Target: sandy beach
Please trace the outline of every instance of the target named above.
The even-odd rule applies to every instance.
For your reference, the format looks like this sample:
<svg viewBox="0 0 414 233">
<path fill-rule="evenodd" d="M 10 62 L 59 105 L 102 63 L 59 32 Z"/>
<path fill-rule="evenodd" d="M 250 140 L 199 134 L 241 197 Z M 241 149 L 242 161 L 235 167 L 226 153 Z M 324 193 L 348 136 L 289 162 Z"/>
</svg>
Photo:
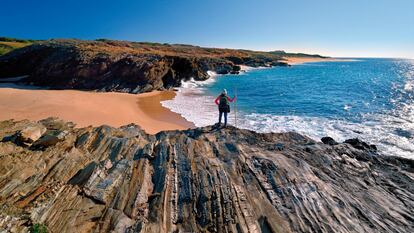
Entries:
<svg viewBox="0 0 414 233">
<path fill-rule="evenodd" d="M 117 127 L 131 123 L 134 123 L 142 127 L 147 133 L 154 134 L 163 130 L 168 130 L 185 129 L 195 127 L 192 123 L 187 121 L 179 115 L 162 106 L 160 101 L 171 99 L 176 95 L 173 91 L 167 91 L 163 92 L 157 91 L 138 95 L 123 93 L 113 93 L 115 92 L 104 93 L 70 90 L 50 90 L 26 89 L 19 87 L 0 87 L 0 120 L 6 120 L 10 119 L 19 120 L 25 119 L 34 120 L 39 120 L 50 117 L 57 117 L 64 120 L 73 122 L 79 127 L 106 125 Z"/>
<path fill-rule="evenodd" d="M 180 115 L 162 106 L 160 102 L 174 98 L 176 93 L 172 91 L 155 91 L 137 95 L 124 93 L 108 92 L 104 93 L 100 92 L 93 92 L 74 90 L 55 90 L 37 89 L 30 87 L 15 86 L 12 84 L 0 84 L 0 121 L 12 119 L 17 120 L 27 119 L 36 121 L 50 117 L 57 117 L 61 119 L 75 123 L 77 127 L 108 125 L 115 127 L 134 123 L 140 126 L 148 133 L 154 134 L 164 130 L 180 130 L 195 127 L 193 123 L 186 120 Z M 306 62 L 330 61 L 334 61 L 337 59 L 323 58 L 304 58 L 290 57 L 286 59 L 289 64 L 298 64 Z M 242 70 L 248 71 L 252 67 L 242 66 Z M 8 81 L 17 81 L 13 79 Z"/>
<path fill-rule="evenodd" d="M 292 65 L 297 64 L 305 63 L 310 62 L 322 62 L 335 61 L 339 61 L 338 59 L 334 58 L 326 58 L 308 57 L 283 57 L 285 58 L 287 63 Z"/>
</svg>

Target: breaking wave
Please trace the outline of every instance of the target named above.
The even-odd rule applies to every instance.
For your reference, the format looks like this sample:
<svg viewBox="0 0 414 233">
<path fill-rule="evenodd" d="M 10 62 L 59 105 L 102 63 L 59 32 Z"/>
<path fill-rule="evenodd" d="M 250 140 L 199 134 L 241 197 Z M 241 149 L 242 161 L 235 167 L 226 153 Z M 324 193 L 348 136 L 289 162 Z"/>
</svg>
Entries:
<svg viewBox="0 0 414 233">
<path fill-rule="evenodd" d="M 372 144 L 376 144 L 383 154 L 414 158 L 414 64 L 402 63 L 406 69 L 395 71 L 403 78 L 401 82 L 391 82 L 392 86 L 389 101 L 391 108 L 372 111 L 351 112 L 358 111 L 356 104 L 349 103 L 339 106 L 343 113 L 335 115 L 296 114 L 286 111 L 290 114 L 265 113 L 247 108 L 243 108 L 237 114 L 237 126 L 259 132 L 283 132 L 294 131 L 318 140 L 322 137 L 329 136 L 338 141 L 357 137 Z M 199 82 L 192 80 L 182 83 L 182 87 L 178 89 L 177 96 L 173 100 L 163 101 L 162 105 L 181 115 L 187 120 L 192 122 L 198 127 L 211 125 L 217 122 L 217 108 L 214 103 L 215 96 L 211 94 L 222 88 L 217 82 L 230 82 L 215 74 L 210 72 L 211 77 L 208 81 Z M 374 108 L 375 103 L 373 102 L 365 101 L 362 108 Z M 234 113 L 229 114 L 229 123 L 235 125 Z M 249 74 L 244 77 L 249 79 Z M 374 82 L 380 82 L 376 78 Z"/>
</svg>

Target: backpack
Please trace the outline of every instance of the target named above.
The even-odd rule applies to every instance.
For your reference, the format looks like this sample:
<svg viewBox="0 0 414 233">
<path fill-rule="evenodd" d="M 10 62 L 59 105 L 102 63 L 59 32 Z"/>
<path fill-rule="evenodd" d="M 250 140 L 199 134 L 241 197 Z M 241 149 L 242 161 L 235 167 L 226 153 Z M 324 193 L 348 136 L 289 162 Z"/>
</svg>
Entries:
<svg viewBox="0 0 414 233">
<path fill-rule="evenodd" d="M 219 110 L 225 112 L 230 112 L 230 105 L 227 95 L 221 95 L 220 97 L 219 106 Z"/>
</svg>

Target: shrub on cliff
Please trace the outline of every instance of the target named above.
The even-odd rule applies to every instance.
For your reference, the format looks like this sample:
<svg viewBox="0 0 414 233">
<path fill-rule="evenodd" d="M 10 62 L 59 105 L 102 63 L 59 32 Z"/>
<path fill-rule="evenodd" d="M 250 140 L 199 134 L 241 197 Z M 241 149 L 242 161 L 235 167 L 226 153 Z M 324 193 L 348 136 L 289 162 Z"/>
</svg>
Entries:
<svg viewBox="0 0 414 233">
<path fill-rule="evenodd" d="M 48 231 L 47 232 L 47 227 L 43 224 L 36 223 L 38 224 L 34 224 L 30 229 L 30 232 L 33 233 L 47 233 Z"/>
</svg>

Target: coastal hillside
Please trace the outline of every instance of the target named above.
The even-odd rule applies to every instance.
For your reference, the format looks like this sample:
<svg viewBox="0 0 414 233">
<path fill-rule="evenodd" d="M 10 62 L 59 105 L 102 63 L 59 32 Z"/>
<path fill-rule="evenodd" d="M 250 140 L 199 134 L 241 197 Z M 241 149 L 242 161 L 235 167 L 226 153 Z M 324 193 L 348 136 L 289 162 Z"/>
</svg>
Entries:
<svg viewBox="0 0 414 233">
<path fill-rule="evenodd" d="M 34 42 L 33 40 L 25 40 L 12 38 L 4 37 L 0 37 L 0 56 L 7 53 L 12 51 L 23 47 L 28 46 Z"/>
<path fill-rule="evenodd" d="M 10 78 L 21 77 L 20 82 L 32 85 L 50 87 L 56 89 L 73 89 L 107 91 L 115 91 L 133 93 L 141 93 L 156 90 L 164 90 L 180 86 L 182 80 L 188 80 L 192 77 L 196 80 L 205 80 L 209 78 L 207 71 L 213 71 L 219 74 L 239 74 L 242 65 L 255 67 L 264 66 L 287 66 L 288 57 L 301 58 L 307 58 L 312 57 L 320 59 L 326 58 L 318 55 L 296 54 L 286 53 L 282 51 L 266 52 L 243 50 L 209 48 L 187 45 L 103 40 L 88 41 L 82 40 L 70 39 L 66 40 L 57 40 L 37 41 L 30 45 L 9 52 L 0 57 L 0 81 Z"/>
<path fill-rule="evenodd" d="M 113 128 L 107 126 L 82 128 L 74 128 L 73 124 L 50 118 L 39 122 L 21 121 L 0 121 L 0 229 L 28 232 L 41 229 L 52 232 L 267 232 L 414 232 L 414 220 L 411 213 L 414 208 L 414 164 L 412 160 L 378 155 L 375 147 L 354 139 L 339 144 L 329 138 L 324 138 L 321 143 L 296 133 L 278 133 L 262 134 L 231 127 L 219 130 L 211 127 L 198 128 L 181 131 L 168 131 L 149 136 L 136 125 Z"/>
</svg>

